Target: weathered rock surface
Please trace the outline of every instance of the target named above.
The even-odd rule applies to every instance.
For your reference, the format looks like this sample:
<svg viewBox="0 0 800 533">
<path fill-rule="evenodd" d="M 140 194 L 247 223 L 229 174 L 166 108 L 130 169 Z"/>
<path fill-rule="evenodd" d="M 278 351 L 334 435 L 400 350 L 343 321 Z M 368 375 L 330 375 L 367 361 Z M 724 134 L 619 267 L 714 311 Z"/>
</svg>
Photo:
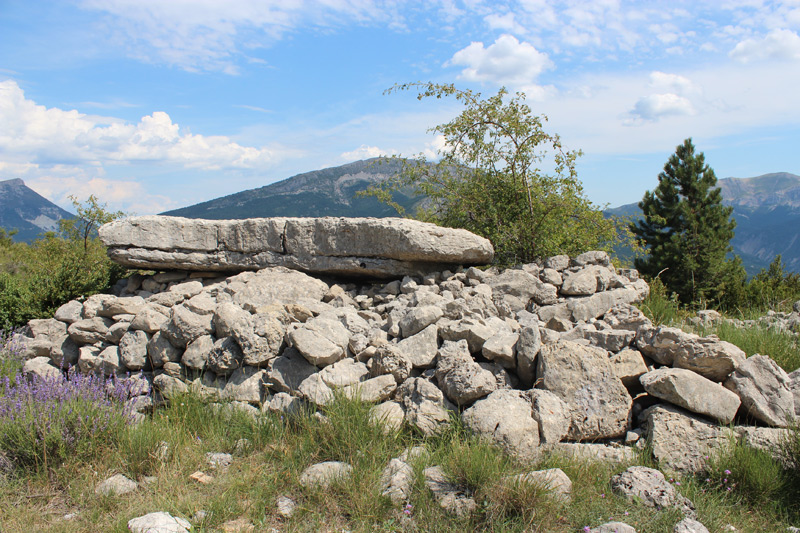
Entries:
<svg viewBox="0 0 800 533">
<path fill-rule="evenodd" d="M 523 391 L 511 390 L 497 390 L 484 399 L 478 401 L 471 407 L 463 412 L 462 418 L 466 426 L 476 433 L 502 447 L 509 454 L 524 460 L 530 460 L 536 458 L 539 452 L 539 425 L 533 417 L 530 398 Z"/>
<path fill-rule="evenodd" d="M 346 463 L 337 461 L 325 461 L 327 462 L 318 463 L 307 468 L 300 475 L 299 481 L 302 486 L 309 489 L 326 489 L 335 482 L 344 481 L 352 475 L 352 466 Z"/>
<path fill-rule="evenodd" d="M 106 496 L 110 496 L 115 495 L 120 496 L 134 491 L 138 488 L 138 484 L 134 481 L 121 474 L 117 474 L 99 483 L 95 489 L 95 493 Z"/>
<path fill-rule="evenodd" d="M 614 373 L 609 361 L 608 354 L 603 350 L 566 341 L 559 341 L 558 343 L 543 346 L 538 356 L 537 375 L 537 388 L 541 388 L 552 392 L 568 405 L 571 413 L 571 422 L 568 437 L 575 440 L 587 440 L 609 438 L 623 435 L 627 429 L 632 399 L 623 385 Z"/>
<path fill-rule="evenodd" d="M 477 509 L 477 504 L 466 489 L 449 482 L 443 470 L 439 466 L 435 466 L 424 469 L 425 484 L 429 488 L 440 505 L 444 510 L 457 516 L 467 516 Z"/>
<path fill-rule="evenodd" d="M 771 358 L 761 355 L 753 355 L 740 365 L 725 383 L 725 387 L 735 392 L 741 398 L 743 410 L 749 415 L 769 425 L 779 427 L 786 427 L 789 421 L 793 418 L 795 410 L 794 395 L 789 389 L 789 376 Z"/>
<path fill-rule="evenodd" d="M 612 477 L 611 482 L 612 489 L 628 499 L 639 501 L 645 505 L 659 509 L 674 507 L 679 509 L 685 514 L 694 515 L 694 505 L 677 491 L 673 485 L 668 482 L 660 471 L 642 466 L 632 466 L 625 471 Z"/>
<path fill-rule="evenodd" d="M 543 489 L 548 492 L 550 496 L 565 503 L 569 503 L 571 499 L 572 486 L 572 482 L 566 474 L 559 468 L 554 468 L 550 469 L 542 470 L 524 473 L 508 478 L 506 482 L 517 483 L 526 483 L 535 485 Z"/>
<path fill-rule="evenodd" d="M 109 257 L 120 264 L 134 268 L 227 271 L 255 270 L 272 266 L 284 266 L 308 272 L 383 277 L 427 272 L 451 264 L 485 264 L 492 260 L 493 250 L 489 241 L 463 230 L 446 228 L 408 219 L 330 218 L 278 218 L 235 220 L 202 220 L 160 216 L 144 216 L 115 221 L 100 227 L 100 238 L 108 248 Z"/>
<path fill-rule="evenodd" d="M 692 371 L 680 368 L 669 368 L 663 367 L 645 374 L 641 376 L 640 381 L 644 388 L 649 394 L 695 413 L 713 418 L 724 424 L 730 423 L 735 416 L 741 402 L 736 394 Z"/>
</svg>

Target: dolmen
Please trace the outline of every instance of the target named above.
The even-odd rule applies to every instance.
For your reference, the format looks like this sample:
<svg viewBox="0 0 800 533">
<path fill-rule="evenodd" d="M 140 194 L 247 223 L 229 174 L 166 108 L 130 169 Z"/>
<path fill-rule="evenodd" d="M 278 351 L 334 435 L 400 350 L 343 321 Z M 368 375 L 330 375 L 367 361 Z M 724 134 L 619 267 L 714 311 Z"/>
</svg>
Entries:
<svg viewBox="0 0 800 533">
<path fill-rule="evenodd" d="M 256 270 L 267 267 L 282 266 L 310 273 L 385 278 L 424 273 L 460 265 L 480 265 L 490 263 L 493 257 L 493 247 L 488 240 L 461 229 L 444 228 L 431 224 L 403 218 L 259 218 L 240 220 L 206 220 L 164 216 L 142 216 L 114 221 L 101 227 L 100 236 L 112 260 L 124 266 L 144 269 L 236 272 Z"/>
<path fill-rule="evenodd" d="M 129 401 L 141 413 L 189 389 L 218 401 L 217 408 L 290 415 L 322 409 L 340 395 L 373 403 L 372 418 L 389 432 L 405 425 L 426 436 L 440 432 L 459 416 L 465 425 L 520 460 L 533 460 L 546 450 L 603 460 L 630 459 L 637 447 L 651 451 L 664 470 L 700 471 L 711 453 L 735 436 L 767 449 L 781 438 L 792 418 L 800 415 L 799 380 L 789 376 L 766 355 L 747 356 L 731 343 L 653 324 L 634 304 L 648 296 L 649 288 L 633 269 L 616 269 L 604 251 L 590 251 L 571 258 L 563 255 L 505 270 L 459 266 L 490 261 L 491 246 L 475 235 L 407 220 L 331 219 L 264 219 L 237 221 L 195 221 L 166 217 L 140 217 L 103 226 L 100 232 L 115 262 L 162 271 L 149 275 L 135 274 L 117 284 L 113 294 L 101 294 L 63 304 L 52 319 L 31 320 L 24 338 L 29 375 L 54 376 L 68 368 L 135 381 L 141 394 Z M 225 272 L 235 264 L 240 273 Z"/>
</svg>

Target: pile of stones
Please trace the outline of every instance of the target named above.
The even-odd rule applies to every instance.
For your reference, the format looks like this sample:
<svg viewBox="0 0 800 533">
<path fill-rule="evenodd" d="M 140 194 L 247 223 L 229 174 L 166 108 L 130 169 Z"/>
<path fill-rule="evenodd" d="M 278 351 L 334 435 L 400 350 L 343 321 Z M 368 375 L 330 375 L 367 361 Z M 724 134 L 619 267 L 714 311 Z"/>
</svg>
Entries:
<svg viewBox="0 0 800 533">
<path fill-rule="evenodd" d="M 789 375 L 765 354 L 748 357 L 738 348 L 713 336 L 701 337 L 675 328 L 653 325 L 633 304 L 648 296 L 648 287 L 635 270 L 614 268 L 605 252 L 592 251 L 574 257 L 560 256 L 506 270 L 457 267 L 477 261 L 474 251 L 481 241 L 467 237 L 463 255 L 450 245 L 443 256 L 428 255 L 429 263 L 450 268 L 427 271 L 412 249 L 400 254 L 410 259 L 393 271 L 382 267 L 380 277 L 396 277 L 376 282 L 374 269 L 362 277 L 331 278 L 331 269 L 315 272 L 312 263 L 331 265 L 315 258 L 300 270 L 278 265 L 254 270 L 248 259 L 234 275 L 203 269 L 196 255 L 185 264 L 170 256 L 172 270 L 130 277 L 111 294 L 96 295 L 61 306 L 53 318 L 28 323 L 25 372 L 47 378 L 70 368 L 134 381 L 142 395 L 131 399 L 133 409 L 143 413 L 176 394 L 190 389 L 256 415 L 265 410 L 286 415 L 323 408 L 339 395 L 373 403 L 373 420 L 391 430 L 407 424 L 426 436 L 437 433 L 459 415 L 466 426 L 521 460 L 535 459 L 548 450 L 601 459 L 622 460 L 647 443 L 664 470 L 698 472 L 711 452 L 728 442 L 731 432 L 755 446 L 772 449 L 793 417 L 800 416 L 800 370 Z M 361 263 L 371 238 L 359 235 L 356 250 L 336 249 L 347 239 L 313 232 L 299 241 L 325 243 L 327 255 Z M 404 246 L 437 238 L 447 239 L 446 230 L 422 227 L 422 237 L 405 224 Z M 304 223 L 299 226 L 341 231 L 342 223 Z M 177 249 L 189 249 L 173 237 L 168 242 Z M 390 235 L 383 220 L 377 239 Z M 243 243 L 253 240 L 226 226 Z M 134 242 L 125 249 L 145 250 Z M 198 229 L 180 230 L 196 236 Z"/>
</svg>

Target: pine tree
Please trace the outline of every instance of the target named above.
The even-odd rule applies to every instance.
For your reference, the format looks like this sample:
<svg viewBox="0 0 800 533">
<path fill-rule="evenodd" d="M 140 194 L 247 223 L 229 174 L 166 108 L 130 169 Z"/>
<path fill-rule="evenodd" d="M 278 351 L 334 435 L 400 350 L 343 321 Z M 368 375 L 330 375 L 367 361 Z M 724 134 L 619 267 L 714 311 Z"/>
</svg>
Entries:
<svg viewBox="0 0 800 533">
<path fill-rule="evenodd" d="M 744 281 L 745 273 L 739 258 L 726 258 L 732 250 L 730 243 L 737 223 L 731 217 L 733 208 L 722 206 L 721 190 L 716 187 L 717 179 L 713 171 L 705 162 L 703 152 L 696 154 L 690 137 L 671 156 L 659 176 L 659 184 L 653 192 L 647 191 L 639 204 L 644 216 L 630 227 L 637 240 L 649 251 L 647 257 L 635 259 L 635 265 L 643 274 L 652 278 L 658 276 L 669 290 L 678 294 L 682 303 L 726 303 L 726 298 L 735 293 Z"/>
</svg>

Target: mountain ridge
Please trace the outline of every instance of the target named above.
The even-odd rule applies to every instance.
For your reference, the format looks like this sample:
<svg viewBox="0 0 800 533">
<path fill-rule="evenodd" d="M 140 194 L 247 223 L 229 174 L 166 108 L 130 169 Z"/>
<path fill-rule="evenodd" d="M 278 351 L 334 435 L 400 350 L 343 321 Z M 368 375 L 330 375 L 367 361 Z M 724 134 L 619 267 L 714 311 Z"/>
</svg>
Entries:
<svg viewBox="0 0 800 533">
<path fill-rule="evenodd" d="M 30 242 L 45 232 L 58 230 L 58 220 L 65 218 L 71 218 L 75 216 L 48 200 L 25 185 L 24 181 L 19 178 L 0 181 L 0 226 L 8 231 L 19 230 L 13 237 L 14 241 Z"/>
</svg>

